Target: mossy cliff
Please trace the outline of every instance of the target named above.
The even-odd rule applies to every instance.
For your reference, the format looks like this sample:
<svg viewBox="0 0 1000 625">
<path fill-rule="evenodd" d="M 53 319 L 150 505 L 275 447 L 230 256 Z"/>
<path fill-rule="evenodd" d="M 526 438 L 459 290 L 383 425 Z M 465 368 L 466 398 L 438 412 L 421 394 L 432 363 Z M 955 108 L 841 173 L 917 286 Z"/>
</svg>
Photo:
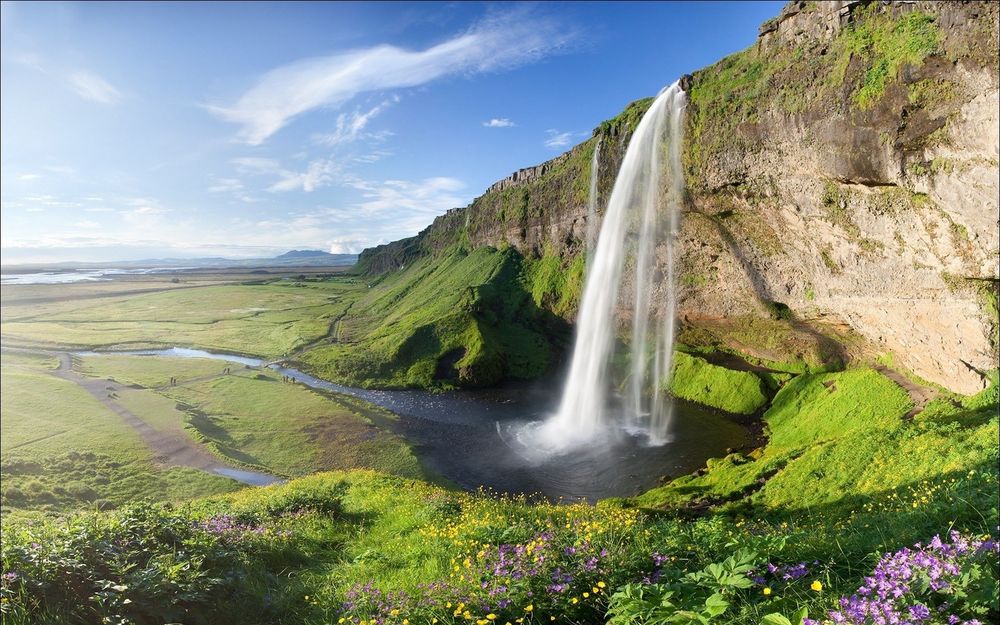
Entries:
<svg viewBox="0 0 1000 625">
<path fill-rule="evenodd" d="M 750 362 L 785 371 L 836 369 L 850 363 L 885 361 L 909 375 L 967 394 L 983 388 L 982 372 L 997 366 L 998 180 L 998 6 L 987 2 L 937 3 L 793 2 L 765 25 L 756 44 L 690 76 L 684 156 L 689 199 L 681 230 L 680 312 L 685 345 L 735 353 Z M 604 207 L 630 136 L 651 100 L 645 98 L 595 129 L 593 137 L 552 161 L 515 173 L 466 206 L 448 212 L 415 237 L 362 252 L 358 270 L 368 274 L 405 273 L 420 259 L 444 258 L 456 249 L 512 248 L 530 270 L 521 273 L 521 283 L 540 312 L 571 321 L 579 295 L 585 246 L 590 159 L 600 146 L 599 207 Z"/>
</svg>

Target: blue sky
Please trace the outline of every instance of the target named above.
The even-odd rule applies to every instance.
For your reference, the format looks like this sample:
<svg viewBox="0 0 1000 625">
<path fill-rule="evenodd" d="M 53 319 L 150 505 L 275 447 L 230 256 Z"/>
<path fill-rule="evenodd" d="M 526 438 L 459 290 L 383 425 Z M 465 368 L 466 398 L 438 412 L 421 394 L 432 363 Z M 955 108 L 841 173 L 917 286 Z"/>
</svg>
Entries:
<svg viewBox="0 0 1000 625">
<path fill-rule="evenodd" d="M 295 248 L 348 252 L 415 234 L 447 209 L 467 204 L 494 181 L 519 168 L 545 161 L 588 137 L 592 129 L 635 99 L 652 95 L 679 77 L 754 43 L 759 23 L 779 12 L 782 2 L 478 4 L 472 3 L 3 3 L 2 8 L 2 127 L 0 138 L 3 263 L 199 256 L 266 256 Z"/>
</svg>

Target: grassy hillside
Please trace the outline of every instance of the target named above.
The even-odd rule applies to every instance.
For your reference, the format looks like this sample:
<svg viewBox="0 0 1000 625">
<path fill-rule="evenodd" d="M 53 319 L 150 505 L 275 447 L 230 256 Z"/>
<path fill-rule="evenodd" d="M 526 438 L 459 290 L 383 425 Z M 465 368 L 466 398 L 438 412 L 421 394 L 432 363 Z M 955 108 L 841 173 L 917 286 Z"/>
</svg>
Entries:
<svg viewBox="0 0 1000 625">
<path fill-rule="evenodd" d="M 541 271 L 511 248 L 501 250 L 485 247 L 469 252 L 456 247 L 440 257 L 425 257 L 400 271 L 387 273 L 372 281 L 367 290 L 356 294 L 331 339 L 310 349 L 296 358 L 323 377 L 355 384 L 387 386 L 480 386 L 493 384 L 505 378 L 531 378 L 539 376 L 549 365 L 552 346 L 565 336 L 565 323 L 538 307 L 538 302 L 549 295 L 551 277 L 537 278 Z M 544 280 L 546 284 L 538 288 L 533 285 Z"/>
</svg>

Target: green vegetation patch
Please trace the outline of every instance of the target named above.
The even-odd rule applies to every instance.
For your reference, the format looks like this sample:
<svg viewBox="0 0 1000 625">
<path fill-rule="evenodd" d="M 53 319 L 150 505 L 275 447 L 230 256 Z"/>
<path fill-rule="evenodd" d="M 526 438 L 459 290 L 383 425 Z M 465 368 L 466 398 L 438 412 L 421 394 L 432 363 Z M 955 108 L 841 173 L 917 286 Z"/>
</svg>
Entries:
<svg viewBox="0 0 1000 625">
<path fill-rule="evenodd" d="M 881 98 L 888 84 L 897 79 L 902 68 L 906 65 L 920 67 L 926 57 L 938 51 L 941 36 L 933 17 L 919 11 L 910 12 L 896 18 L 874 6 L 855 10 L 853 23 L 844 29 L 834 44 L 834 68 L 830 76 L 831 85 L 838 85 L 843 81 L 851 61 L 863 63 L 863 80 L 853 94 L 854 102 L 862 109 L 869 108 Z"/>
<path fill-rule="evenodd" d="M 75 302 L 73 308 L 61 307 L 56 311 L 39 314 L 30 307 L 19 309 L 18 315 L 5 318 L 3 328 L 4 337 L 58 346 L 95 348 L 129 344 L 157 345 L 167 347 L 178 345 L 274 357 L 291 354 L 294 349 L 322 336 L 328 331 L 331 315 L 338 313 L 337 291 L 331 290 L 328 282 L 297 287 L 286 284 L 212 286 L 136 295 L 110 301 Z"/>
<path fill-rule="evenodd" d="M 768 399 L 765 386 L 760 377 L 750 372 L 733 370 L 711 364 L 701 358 L 681 352 L 674 352 L 674 369 L 670 384 L 670 392 L 677 397 L 723 410 L 731 413 L 749 415 L 757 412 L 766 405 Z"/>
<path fill-rule="evenodd" d="M 186 468 L 156 466 L 152 453 L 138 435 L 121 417 L 100 405 L 89 393 L 70 382 L 40 371 L 23 370 L 8 363 L 5 356 L 2 373 L 3 400 L 0 413 L 0 471 L 3 475 L 0 497 L 5 515 L 13 510 L 24 511 L 57 512 L 82 507 L 113 507 L 134 499 L 176 500 L 233 490 L 241 486 L 229 479 Z"/>
<path fill-rule="evenodd" d="M 914 513 L 932 500 L 933 493 L 961 482 L 979 494 L 979 505 L 991 501 L 995 494 L 986 495 L 995 471 L 983 478 L 979 473 L 997 462 L 998 428 L 995 386 L 975 397 L 959 401 L 938 399 L 912 420 L 903 419 L 913 405 L 906 393 L 889 379 L 870 369 L 857 369 L 840 373 L 808 374 L 792 379 L 777 393 L 764 417 L 769 437 L 766 447 L 747 456 L 738 453 L 709 462 L 706 474 L 681 478 L 638 498 L 646 506 L 675 506 L 702 499 L 722 503 L 729 509 L 745 513 L 791 515 L 808 508 L 834 525 L 877 510 Z M 948 514 L 948 504 L 942 503 L 938 512 Z M 949 505 L 960 505 L 954 498 Z"/>
<path fill-rule="evenodd" d="M 506 378 L 534 378 L 547 370 L 552 342 L 566 335 L 565 321 L 538 307 L 533 296 L 546 300 L 557 286 L 564 294 L 569 287 L 552 283 L 552 273 L 545 263 L 531 266 L 512 248 L 501 250 L 485 247 L 469 252 L 455 248 L 439 258 L 424 258 L 399 272 L 385 274 L 367 290 L 356 294 L 337 339 L 308 350 L 297 359 L 321 376 L 360 385 L 406 387 L 485 386 Z"/>
</svg>

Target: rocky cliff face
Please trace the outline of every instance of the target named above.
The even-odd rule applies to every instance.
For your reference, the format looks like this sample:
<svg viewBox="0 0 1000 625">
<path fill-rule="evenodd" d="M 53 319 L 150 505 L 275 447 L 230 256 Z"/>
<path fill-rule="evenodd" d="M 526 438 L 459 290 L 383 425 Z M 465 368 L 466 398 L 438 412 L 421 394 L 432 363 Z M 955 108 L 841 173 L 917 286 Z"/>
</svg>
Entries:
<svg viewBox="0 0 1000 625">
<path fill-rule="evenodd" d="M 998 118 L 998 6 L 987 2 L 935 3 L 794 2 L 762 27 L 757 44 L 691 76 L 684 156 L 690 199 L 680 235 L 682 265 L 679 310 L 688 330 L 685 342 L 716 342 L 754 357 L 777 361 L 796 355 L 822 363 L 880 356 L 925 379 L 960 392 L 973 392 L 983 385 L 978 371 L 996 368 L 1000 122 Z M 523 170 L 497 183 L 468 207 L 448 212 L 417 237 L 363 252 L 360 263 L 371 272 L 397 268 L 411 258 L 455 246 L 512 245 L 526 256 L 559 256 L 566 267 L 585 247 L 589 163 L 600 134 L 599 206 L 606 201 L 627 143 L 649 100 L 642 100 L 594 130 L 595 137 L 543 165 Z"/>
</svg>

